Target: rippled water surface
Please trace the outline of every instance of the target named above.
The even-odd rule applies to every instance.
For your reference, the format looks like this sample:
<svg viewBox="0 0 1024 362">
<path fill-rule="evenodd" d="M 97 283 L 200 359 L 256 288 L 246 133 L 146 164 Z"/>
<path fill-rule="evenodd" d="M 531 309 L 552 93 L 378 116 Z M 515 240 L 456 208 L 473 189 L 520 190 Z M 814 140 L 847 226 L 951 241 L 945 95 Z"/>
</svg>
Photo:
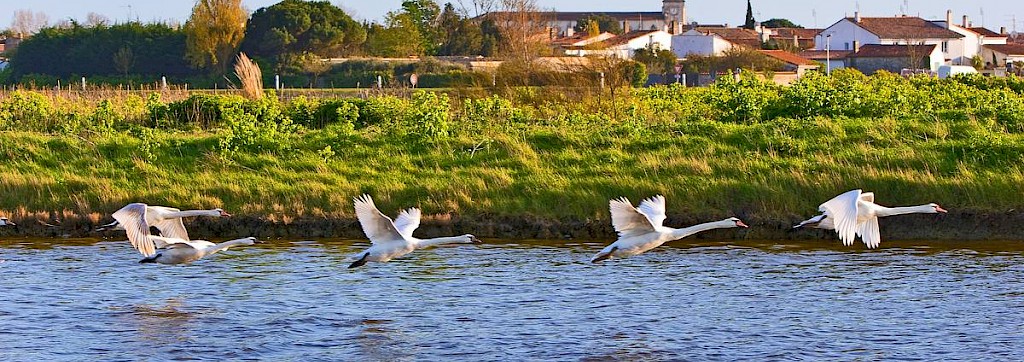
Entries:
<svg viewBox="0 0 1024 362">
<path fill-rule="evenodd" d="M 587 260 L 606 243 L 573 241 L 519 242 L 486 240 L 482 246 L 458 246 L 419 251 L 391 262 L 348 270 L 349 257 L 367 246 L 363 241 L 280 241 L 227 251 L 184 267 L 135 263 L 140 257 L 126 242 L 87 240 L 0 240 L 0 360 L 190 359 L 351 360 L 683 360 L 789 359 L 830 360 L 926 359 L 1024 360 L 1024 242 L 883 243 L 883 249 L 844 248 L 835 241 L 800 242 L 678 242 L 635 257 L 593 265 Z"/>
</svg>

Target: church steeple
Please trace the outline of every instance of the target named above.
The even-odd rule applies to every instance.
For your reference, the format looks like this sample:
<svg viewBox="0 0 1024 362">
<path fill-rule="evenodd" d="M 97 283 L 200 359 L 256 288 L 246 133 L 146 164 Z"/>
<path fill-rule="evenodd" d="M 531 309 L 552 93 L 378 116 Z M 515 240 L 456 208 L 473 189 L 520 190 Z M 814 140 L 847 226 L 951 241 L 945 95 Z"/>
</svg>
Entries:
<svg viewBox="0 0 1024 362">
<path fill-rule="evenodd" d="M 666 26 L 671 34 L 680 34 L 686 23 L 686 17 L 685 0 L 663 0 L 663 11 Z"/>
</svg>

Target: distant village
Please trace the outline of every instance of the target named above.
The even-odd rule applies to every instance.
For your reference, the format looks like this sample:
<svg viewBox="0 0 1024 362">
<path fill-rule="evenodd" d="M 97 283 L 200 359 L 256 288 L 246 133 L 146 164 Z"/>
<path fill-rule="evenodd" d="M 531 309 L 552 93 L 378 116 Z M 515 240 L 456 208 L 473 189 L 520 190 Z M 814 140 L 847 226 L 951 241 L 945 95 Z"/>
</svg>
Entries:
<svg viewBox="0 0 1024 362">
<path fill-rule="evenodd" d="M 857 12 L 822 29 L 804 28 L 785 19 L 754 20 L 749 0 L 744 24 L 704 24 L 691 20 L 684 0 L 663 0 L 661 11 L 609 12 L 592 11 L 570 12 L 543 11 L 528 7 L 487 9 L 474 14 L 428 0 L 403 1 L 403 10 L 391 12 L 383 23 L 357 23 L 343 13 L 341 28 L 353 33 L 346 35 L 345 42 L 327 46 L 332 40 L 307 41 L 322 47 L 301 49 L 293 44 L 272 50 L 267 41 L 245 41 L 231 45 L 274 67 L 274 72 L 294 83 L 312 87 L 360 87 L 407 81 L 412 73 L 433 71 L 450 75 L 461 71 L 473 75 L 465 78 L 485 79 L 505 62 L 522 54 L 553 69 L 597 59 L 629 60 L 645 64 L 649 84 L 682 82 L 699 86 L 740 68 L 769 74 L 779 83 L 787 83 L 809 71 L 831 72 L 841 68 L 853 68 L 867 75 L 882 71 L 905 75 L 922 73 L 943 76 L 972 71 L 988 76 L 1020 75 L 1024 59 L 1024 37 L 1005 28 L 991 29 L 975 25 L 968 16 L 947 11 L 944 19 L 925 19 L 911 15 L 871 16 Z M 166 69 L 142 69 L 141 63 L 153 63 L 140 57 L 140 53 L 152 53 L 127 48 L 130 62 L 98 58 L 91 67 L 61 64 L 51 73 L 41 62 L 24 63 L 8 76 L 0 76 L 4 83 L 31 81 L 45 83 L 52 78 L 144 74 L 170 75 L 186 82 L 196 80 L 184 60 L 178 59 Z M 11 55 L 29 35 L 9 31 L 0 35 L 0 55 Z M 428 58 L 447 65 L 433 70 L 397 68 Z M 101 18 L 60 24 L 55 28 L 110 25 Z M 393 64 L 385 68 L 375 65 L 346 68 L 342 75 L 335 69 L 341 64 L 371 61 Z M 420 77 L 438 86 L 450 85 L 455 81 L 441 77 Z M 249 23 L 244 32 L 264 32 Z M 280 3 L 310 4 L 299 0 L 286 0 Z M 6 58 L 0 58 L 0 69 L 7 67 Z M 181 25 L 169 25 L 173 31 L 180 31 Z M 158 38 L 149 43 L 168 43 Z M 119 49 L 110 48 L 105 57 Z M 182 53 L 181 58 L 196 58 Z"/>
</svg>

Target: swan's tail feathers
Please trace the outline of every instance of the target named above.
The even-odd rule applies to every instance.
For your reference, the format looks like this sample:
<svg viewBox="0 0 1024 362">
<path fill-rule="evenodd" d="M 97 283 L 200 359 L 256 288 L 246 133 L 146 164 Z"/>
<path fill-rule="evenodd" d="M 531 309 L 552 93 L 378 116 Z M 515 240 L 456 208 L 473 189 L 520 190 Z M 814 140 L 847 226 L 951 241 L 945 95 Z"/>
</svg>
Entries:
<svg viewBox="0 0 1024 362">
<path fill-rule="evenodd" d="M 111 223 L 99 226 L 94 230 L 98 232 L 100 231 L 113 230 L 114 230 L 120 225 L 119 221 L 116 221 L 116 220 Z"/>
<path fill-rule="evenodd" d="M 358 260 L 349 265 L 348 268 L 355 268 L 360 267 L 366 264 L 368 260 L 367 259 L 369 255 L 369 253 L 364 253 L 362 257 Z"/>
<path fill-rule="evenodd" d="M 156 254 L 149 256 L 140 260 L 139 263 L 156 263 L 157 258 L 161 255 L 159 254 Z"/>
</svg>

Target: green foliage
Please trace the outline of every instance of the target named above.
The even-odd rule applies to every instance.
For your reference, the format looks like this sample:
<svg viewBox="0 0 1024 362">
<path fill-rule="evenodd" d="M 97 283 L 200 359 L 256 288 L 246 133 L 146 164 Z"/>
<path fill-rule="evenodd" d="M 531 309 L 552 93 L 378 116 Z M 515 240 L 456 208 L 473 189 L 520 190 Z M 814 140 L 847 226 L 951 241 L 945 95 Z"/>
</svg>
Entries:
<svg viewBox="0 0 1024 362">
<path fill-rule="evenodd" d="M 595 33 L 607 32 L 615 34 L 622 34 L 624 30 L 618 20 L 607 15 L 603 14 L 585 14 L 576 21 L 575 31 L 585 33 Z"/>
<path fill-rule="evenodd" d="M 183 31 L 163 24 L 143 24 L 132 22 L 110 26 L 84 27 L 74 22 L 70 27 L 46 28 L 21 43 L 10 61 L 12 81 L 20 81 L 22 77 L 31 74 L 42 74 L 67 79 L 75 75 L 102 76 L 124 76 L 124 72 L 129 71 L 133 74 L 146 76 L 150 79 L 158 79 L 160 75 L 175 76 L 186 76 L 194 73 L 185 59 L 185 35 Z M 124 59 L 120 62 L 114 61 L 113 54 L 130 55 L 130 59 Z M 119 64 L 125 68 L 118 69 Z"/>
<path fill-rule="evenodd" d="M 667 49 L 657 49 L 649 46 L 642 49 L 637 50 L 634 54 L 633 60 L 645 65 L 649 72 L 656 74 L 663 74 L 674 73 L 677 57 L 675 53 Z"/>
<path fill-rule="evenodd" d="M 5 99 L 0 104 L 0 129 L 8 130 L 27 129 L 45 130 L 48 131 L 53 129 L 54 123 L 53 117 L 55 113 L 55 109 L 49 100 L 39 93 L 22 91 L 14 91 Z"/>
<path fill-rule="evenodd" d="M 761 25 L 767 28 L 803 28 L 802 26 L 798 25 L 787 19 L 781 18 L 773 18 L 768 20 L 761 23 Z"/>
<path fill-rule="evenodd" d="M 369 38 L 365 45 L 366 52 L 374 56 L 389 57 L 395 58 L 422 55 L 426 50 L 423 45 L 424 37 L 417 25 L 416 20 L 411 14 L 390 12 L 387 16 L 385 25 L 373 24 L 368 29 Z"/>
<path fill-rule="evenodd" d="M 341 9 L 327 1 L 285 0 L 271 6 L 257 9 L 250 18 L 240 50 L 251 56 L 276 59 L 279 63 L 306 53 L 311 53 L 324 57 L 335 57 L 348 54 L 357 49 L 366 39 L 366 30 Z"/>
<path fill-rule="evenodd" d="M 446 140 L 452 131 L 450 105 L 448 94 L 422 91 L 417 91 L 412 98 L 412 111 L 409 116 L 411 123 L 411 128 L 416 136 L 428 141 L 434 142 Z"/>
</svg>

